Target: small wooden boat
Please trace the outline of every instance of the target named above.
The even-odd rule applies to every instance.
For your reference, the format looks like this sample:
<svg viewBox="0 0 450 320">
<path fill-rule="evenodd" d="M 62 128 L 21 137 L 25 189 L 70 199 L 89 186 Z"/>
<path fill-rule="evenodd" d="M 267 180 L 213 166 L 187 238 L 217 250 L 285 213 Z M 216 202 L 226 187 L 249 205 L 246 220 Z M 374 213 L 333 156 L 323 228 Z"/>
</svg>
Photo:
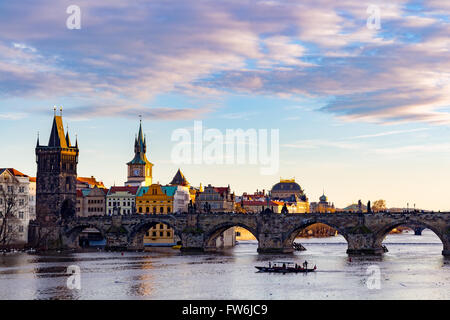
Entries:
<svg viewBox="0 0 450 320">
<path fill-rule="evenodd" d="M 181 245 L 176 245 L 172 246 L 172 249 L 180 249 L 181 247 Z"/>
<path fill-rule="evenodd" d="M 313 272 L 317 269 L 316 265 L 312 268 L 305 268 L 292 262 L 274 262 L 273 265 L 269 263 L 269 266 L 254 266 L 260 271 L 258 272 L 279 273 L 302 273 Z"/>
</svg>

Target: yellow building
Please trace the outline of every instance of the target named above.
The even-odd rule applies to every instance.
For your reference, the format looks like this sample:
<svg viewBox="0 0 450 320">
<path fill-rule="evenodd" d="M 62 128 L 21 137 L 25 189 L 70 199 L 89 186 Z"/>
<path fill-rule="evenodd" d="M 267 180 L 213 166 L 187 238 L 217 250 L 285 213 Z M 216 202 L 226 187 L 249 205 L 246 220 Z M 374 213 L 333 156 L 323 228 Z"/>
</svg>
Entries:
<svg viewBox="0 0 450 320">
<path fill-rule="evenodd" d="M 162 186 L 158 184 L 153 184 L 148 187 L 140 187 L 136 197 L 136 209 L 139 214 L 169 214 L 173 212 L 174 194 L 177 190 L 177 186 Z M 158 224 L 148 230 L 144 238 L 144 245 L 149 246 L 170 246 L 176 244 L 173 230 L 164 224 Z"/>
</svg>

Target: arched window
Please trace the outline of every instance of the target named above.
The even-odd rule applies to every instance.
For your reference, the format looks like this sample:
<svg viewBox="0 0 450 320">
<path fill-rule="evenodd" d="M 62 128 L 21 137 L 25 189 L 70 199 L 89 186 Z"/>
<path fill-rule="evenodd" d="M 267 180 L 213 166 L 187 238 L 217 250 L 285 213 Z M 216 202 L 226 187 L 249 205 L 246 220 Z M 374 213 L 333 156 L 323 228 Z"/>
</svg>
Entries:
<svg viewBox="0 0 450 320">
<path fill-rule="evenodd" d="M 157 210 L 156 207 L 153 207 L 153 212 L 155 215 Z"/>
<path fill-rule="evenodd" d="M 164 207 L 160 207 L 160 213 L 163 213 L 164 211 Z"/>
<path fill-rule="evenodd" d="M 142 207 L 139 207 L 139 213 L 142 213 Z"/>
<path fill-rule="evenodd" d="M 167 213 L 170 213 L 171 212 L 170 207 L 167 207 Z"/>
<path fill-rule="evenodd" d="M 66 189 L 67 191 L 71 190 L 71 184 L 70 177 L 66 177 Z"/>
<path fill-rule="evenodd" d="M 150 210 L 149 209 L 151 208 L 147 207 L 146 208 L 146 213 L 149 213 Z"/>
</svg>

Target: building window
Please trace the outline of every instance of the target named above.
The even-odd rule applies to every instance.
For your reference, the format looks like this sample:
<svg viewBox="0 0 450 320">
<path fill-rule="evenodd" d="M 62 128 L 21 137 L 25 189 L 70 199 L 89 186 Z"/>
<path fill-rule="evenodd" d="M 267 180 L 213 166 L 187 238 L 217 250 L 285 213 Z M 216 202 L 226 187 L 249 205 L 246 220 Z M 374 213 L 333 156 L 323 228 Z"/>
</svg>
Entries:
<svg viewBox="0 0 450 320">
<path fill-rule="evenodd" d="M 22 233 L 24 232 L 24 228 L 21 224 L 19 227 L 19 232 Z"/>
<path fill-rule="evenodd" d="M 22 219 L 24 218 L 24 213 L 23 212 L 19 212 L 19 218 Z"/>
<path fill-rule="evenodd" d="M 171 237 L 171 232 L 167 232 L 166 231 L 167 237 Z"/>
<path fill-rule="evenodd" d="M 156 237 L 156 232 L 152 232 L 152 236 Z"/>
<path fill-rule="evenodd" d="M 164 227 L 164 225 L 163 224 L 159 224 L 159 229 L 163 229 Z"/>
<path fill-rule="evenodd" d="M 160 237 L 163 237 L 163 232 L 160 232 Z"/>
<path fill-rule="evenodd" d="M 153 212 L 155 215 L 157 210 L 156 207 L 153 207 Z"/>
<path fill-rule="evenodd" d="M 142 213 L 142 207 L 139 207 L 139 213 Z"/>
<path fill-rule="evenodd" d="M 163 213 L 164 211 L 164 207 L 160 207 L 160 213 Z"/>
</svg>

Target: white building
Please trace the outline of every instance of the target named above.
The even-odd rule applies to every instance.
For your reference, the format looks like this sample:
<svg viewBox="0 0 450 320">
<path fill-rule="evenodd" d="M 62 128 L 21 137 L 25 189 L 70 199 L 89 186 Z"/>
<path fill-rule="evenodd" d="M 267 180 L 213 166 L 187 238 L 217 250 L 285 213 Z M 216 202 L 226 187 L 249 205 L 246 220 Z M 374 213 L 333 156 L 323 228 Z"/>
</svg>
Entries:
<svg viewBox="0 0 450 320">
<path fill-rule="evenodd" d="M 115 213 L 124 215 L 125 214 L 132 214 L 136 212 L 136 207 L 135 200 L 137 192 L 140 187 L 134 186 L 114 186 L 110 188 L 106 197 L 106 214 L 111 215 Z"/>
<path fill-rule="evenodd" d="M 12 217 L 8 219 L 8 222 L 6 227 L 0 236 L 0 240 L 7 238 L 7 243 L 5 245 L 21 246 L 26 244 L 28 240 L 28 227 L 30 218 L 29 211 L 29 186 L 30 182 L 28 176 L 12 168 L 0 168 L 0 226 L 3 225 L 4 219 L 8 212 L 9 211 Z M 11 209 L 8 209 L 9 198 L 13 200 L 14 204 Z"/>
<path fill-rule="evenodd" d="M 178 213 L 184 213 L 188 212 L 188 206 L 191 199 L 189 188 L 190 187 L 181 186 L 177 186 L 177 188 L 174 195 L 173 205 L 173 212 Z"/>
</svg>

